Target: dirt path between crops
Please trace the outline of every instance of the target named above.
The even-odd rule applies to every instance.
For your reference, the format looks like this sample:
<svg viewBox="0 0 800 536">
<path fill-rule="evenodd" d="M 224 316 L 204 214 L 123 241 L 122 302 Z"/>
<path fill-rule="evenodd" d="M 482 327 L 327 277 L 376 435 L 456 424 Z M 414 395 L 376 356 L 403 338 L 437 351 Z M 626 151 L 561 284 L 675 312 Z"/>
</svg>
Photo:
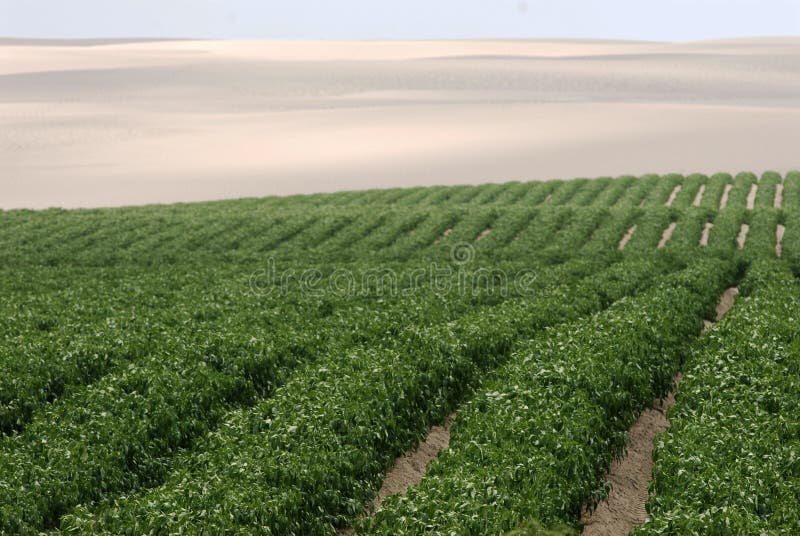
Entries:
<svg viewBox="0 0 800 536">
<path fill-rule="evenodd" d="M 491 233 L 491 228 L 485 228 L 476 238 L 476 242 L 481 240 Z"/>
<path fill-rule="evenodd" d="M 665 204 L 665 206 L 670 207 L 672 206 L 676 198 L 680 192 L 682 188 L 682 185 L 678 184 L 674 189 L 670 195 L 670 196 Z"/>
<path fill-rule="evenodd" d="M 774 208 L 778 209 L 782 209 L 783 203 L 784 184 L 779 183 L 776 188 L 774 203 Z"/>
<path fill-rule="evenodd" d="M 623 251 L 629 242 L 632 238 L 637 228 L 636 223 L 632 227 L 631 226 L 621 240 L 618 246 L 619 251 Z"/>
<path fill-rule="evenodd" d="M 701 185 L 692 204 L 693 207 L 698 207 L 701 205 L 706 188 L 706 185 Z"/>
<path fill-rule="evenodd" d="M 740 250 L 744 249 L 750 228 L 749 224 L 744 223 L 741 227 L 740 232 L 737 238 L 737 243 Z"/>
<path fill-rule="evenodd" d="M 656 249 L 663 249 L 671 238 L 677 226 L 677 222 L 672 222 L 665 230 L 659 243 Z"/>
<path fill-rule="evenodd" d="M 726 290 L 721 297 L 716 309 L 716 315 L 715 322 L 720 322 L 724 317 L 734 305 L 735 300 L 739 293 L 739 289 L 737 287 L 733 287 Z"/>
<path fill-rule="evenodd" d="M 434 245 L 436 245 L 446 238 L 453 232 L 453 228 L 447 228 L 440 237 L 435 240 Z"/>
<path fill-rule="evenodd" d="M 429 462 L 437 458 L 440 451 L 448 448 L 450 437 L 450 429 L 456 413 L 452 413 L 447 417 L 442 425 L 431 427 L 425 440 L 417 449 L 409 451 L 396 459 L 392 469 L 387 473 L 382 486 L 372 504 L 368 515 L 373 515 L 380 507 L 383 500 L 387 497 L 398 494 L 404 494 L 408 488 L 419 483 L 425 475 Z M 355 533 L 352 528 L 338 530 L 338 536 L 349 536 Z"/>
<path fill-rule="evenodd" d="M 652 458 L 653 444 L 656 434 L 666 431 L 669 425 L 665 414 L 675 401 L 671 392 L 664 400 L 656 402 L 652 407 L 645 410 L 629 431 L 627 448 L 624 458 L 613 463 L 606 477 L 611 486 L 608 498 L 602 502 L 590 513 L 585 509 L 581 520 L 584 525 L 582 536 L 627 536 L 630 531 L 648 520 L 645 506 L 648 496 L 648 484 L 651 478 L 653 462 Z M 678 375 L 676 382 L 681 379 Z"/>
<path fill-rule="evenodd" d="M 782 243 L 785 233 L 785 225 L 779 224 L 776 231 L 776 245 L 775 249 L 777 257 L 782 257 Z"/>
<path fill-rule="evenodd" d="M 733 186 L 733 185 L 729 183 L 725 186 L 723 194 L 720 201 L 719 210 L 725 209 L 727 207 L 729 196 Z"/>
<path fill-rule="evenodd" d="M 747 198 L 747 210 L 753 210 L 755 206 L 755 203 L 758 190 L 758 184 L 753 184 Z"/>
<path fill-rule="evenodd" d="M 707 222 L 702 233 L 699 244 L 702 247 L 707 247 L 709 241 L 710 233 L 714 226 L 714 224 L 710 222 Z"/>
<path fill-rule="evenodd" d="M 647 521 L 646 503 L 649 497 L 648 487 L 652 476 L 654 440 L 657 434 L 665 431 L 670 427 L 666 415 L 668 410 L 675 403 L 674 390 L 666 398 L 654 402 L 652 406 L 644 411 L 629 431 L 627 448 L 622 459 L 613 462 L 605 479 L 612 484 L 608 498 L 598 504 L 594 510 L 590 511 L 585 506 L 581 519 L 584 526 L 581 536 L 626 536 L 635 528 Z M 716 321 L 721 320 L 733 305 L 738 289 L 730 288 L 722 294 L 716 310 Z M 683 377 L 679 372 L 675 377 L 674 384 L 676 390 Z M 706 320 L 706 329 L 713 327 L 714 323 Z"/>
</svg>

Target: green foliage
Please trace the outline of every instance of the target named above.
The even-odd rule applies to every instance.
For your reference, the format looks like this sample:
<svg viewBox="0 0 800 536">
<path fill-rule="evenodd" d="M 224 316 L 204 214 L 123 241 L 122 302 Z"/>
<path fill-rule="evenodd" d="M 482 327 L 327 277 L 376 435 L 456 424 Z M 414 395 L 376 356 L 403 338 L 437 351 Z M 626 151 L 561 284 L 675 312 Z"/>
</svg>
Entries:
<svg viewBox="0 0 800 536">
<path fill-rule="evenodd" d="M 59 532 L 122 534 L 210 533 L 329 534 L 360 519 L 396 456 L 417 445 L 429 426 L 457 410 L 452 447 L 406 498 L 393 498 L 363 530 L 388 533 L 565 534 L 575 531 L 579 506 L 604 494 L 603 472 L 622 447 L 627 427 L 653 396 L 663 396 L 704 318 L 713 318 L 716 296 L 748 265 L 757 263 L 742 286 L 743 296 L 757 295 L 774 281 L 788 282 L 785 263 L 773 262 L 777 223 L 785 224 L 784 256 L 800 274 L 800 174 L 787 175 L 783 210 L 770 208 L 781 177 L 767 172 L 762 178 L 754 212 L 744 209 L 755 175 L 674 175 L 403 189 L 113 209 L 0 211 L 0 533 Z M 374 278 L 362 288 L 338 292 L 334 283 L 344 271 L 358 281 L 377 270 L 397 275 L 398 287 L 387 290 Z M 792 382 L 776 386 L 783 400 L 742 381 L 741 392 L 763 394 L 763 405 L 788 411 Z M 758 488 L 759 508 L 783 512 L 791 501 Z M 752 427 L 765 423 L 764 449 L 776 439 L 772 424 L 755 415 Z M 739 252 L 735 240 L 743 222 L 752 225 L 746 247 Z M 442 280 L 414 279 L 432 268 L 450 270 Z M 697 245 L 706 222 L 714 222 L 708 249 Z M 655 250 L 666 226 L 678 224 L 665 249 Z M 733 183 L 728 209 L 718 211 L 719 198 L 727 184 Z M 261 281 L 271 262 L 286 279 Z M 616 245 L 633 224 L 637 231 L 623 252 Z M 683 187 L 672 208 L 663 205 L 678 183 Z M 786 342 L 773 355 L 792 355 L 798 344 Z M 302 273 L 312 273 L 313 292 L 297 281 Z M 690 206 L 701 186 L 707 187 L 700 207 Z M 458 286 L 477 275 L 488 285 Z"/>
<path fill-rule="evenodd" d="M 625 432 L 646 405 L 666 392 L 679 366 L 685 342 L 701 331 L 702 319 L 733 275 L 722 261 L 701 262 L 634 298 L 623 299 L 591 318 L 552 329 L 520 346 L 508 363 L 496 370 L 472 399 L 459 410 L 448 450 L 433 464 L 425 478 L 405 496 L 389 498 L 374 518 L 364 522 L 363 531 L 368 534 L 500 534 L 531 518 L 550 526 L 557 523 L 574 525 L 586 497 L 601 495 L 598 477 L 624 445 Z"/>
<path fill-rule="evenodd" d="M 800 420 L 800 346 L 797 342 L 800 329 L 797 320 L 800 287 L 786 267 L 773 261 L 758 261 L 746 278 L 747 294 L 726 318 L 695 345 L 681 387 L 677 403 L 670 415 L 671 429 L 656 441 L 653 493 L 648 506 L 652 518 L 635 534 L 640 535 L 673 534 L 794 534 L 800 530 L 800 443 L 797 424 Z"/>
</svg>

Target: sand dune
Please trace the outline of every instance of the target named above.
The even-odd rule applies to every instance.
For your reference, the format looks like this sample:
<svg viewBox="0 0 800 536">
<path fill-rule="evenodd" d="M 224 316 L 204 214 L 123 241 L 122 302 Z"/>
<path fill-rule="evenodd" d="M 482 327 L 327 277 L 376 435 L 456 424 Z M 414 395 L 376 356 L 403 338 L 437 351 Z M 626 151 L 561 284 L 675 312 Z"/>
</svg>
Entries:
<svg viewBox="0 0 800 536">
<path fill-rule="evenodd" d="M 672 43 L 581 41 L 310 42 L 166 41 L 96 42 L 67 46 L 62 42 L 0 42 L 0 203 L 2 207 L 90 206 L 182 201 L 376 187 L 468 183 L 653 172 L 788 169 L 800 167 L 795 141 L 800 139 L 800 37 Z"/>
</svg>

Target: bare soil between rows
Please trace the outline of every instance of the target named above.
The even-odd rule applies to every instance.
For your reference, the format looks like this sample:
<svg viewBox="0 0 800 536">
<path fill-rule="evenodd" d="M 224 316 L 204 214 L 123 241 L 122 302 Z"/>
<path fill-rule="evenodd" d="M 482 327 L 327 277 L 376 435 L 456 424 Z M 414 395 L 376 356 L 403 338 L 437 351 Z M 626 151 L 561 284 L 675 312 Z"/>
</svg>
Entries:
<svg viewBox="0 0 800 536">
<path fill-rule="evenodd" d="M 706 185 L 701 185 L 693 201 L 692 205 L 693 207 L 697 207 L 701 206 L 703 198 L 705 193 L 706 187 Z"/>
<path fill-rule="evenodd" d="M 404 494 L 408 488 L 419 483 L 426 473 L 428 464 L 438 457 L 439 452 L 449 447 L 450 433 L 450 428 L 455 417 L 455 413 L 449 415 L 441 425 L 431 427 L 424 442 L 414 449 L 397 458 L 393 466 L 386 475 L 385 479 L 372 504 L 368 515 L 374 514 L 380 507 L 385 498 L 393 495 Z M 339 529 L 338 536 L 351 536 L 354 532 L 353 528 Z"/>
<path fill-rule="evenodd" d="M 677 223 L 672 221 L 665 230 L 659 243 L 656 249 L 663 249 L 672 237 L 674 232 L 677 227 Z"/>
<path fill-rule="evenodd" d="M 759 187 L 758 184 L 753 184 L 747 198 L 747 210 L 754 210 L 755 206 L 755 203 Z"/>
<path fill-rule="evenodd" d="M 714 226 L 712 222 L 707 222 L 704 228 L 699 244 L 702 247 L 707 247 L 709 242 L 710 234 Z"/>
<path fill-rule="evenodd" d="M 720 201 L 719 210 L 722 210 L 726 208 L 728 203 L 730 193 L 732 189 L 733 185 L 729 183 L 725 186 L 723 194 Z"/>
<path fill-rule="evenodd" d="M 673 204 L 678 195 L 682 189 L 682 185 L 678 184 L 673 190 L 665 204 L 666 207 L 671 207 Z"/>
<path fill-rule="evenodd" d="M 634 225 L 628 229 L 628 230 L 621 240 L 618 246 L 619 251 L 623 251 L 629 242 L 632 238 L 637 228 L 637 225 Z"/>
<path fill-rule="evenodd" d="M 611 486 L 608 498 L 595 506 L 594 510 L 585 505 L 581 519 L 584 526 L 582 536 L 626 536 L 635 528 L 647 521 L 646 503 L 649 497 L 649 484 L 652 478 L 654 441 L 656 436 L 670 428 L 666 413 L 675 402 L 675 393 L 682 379 L 682 374 L 678 373 L 674 380 L 674 389 L 665 399 L 655 401 L 651 407 L 643 412 L 628 432 L 628 443 L 624 457 L 612 463 L 606 477 Z M 738 288 L 729 288 L 722 295 L 716 309 L 716 322 L 722 319 L 733 305 L 738 292 Z M 713 328 L 714 322 L 705 321 L 706 330 Z"/>
</svg>

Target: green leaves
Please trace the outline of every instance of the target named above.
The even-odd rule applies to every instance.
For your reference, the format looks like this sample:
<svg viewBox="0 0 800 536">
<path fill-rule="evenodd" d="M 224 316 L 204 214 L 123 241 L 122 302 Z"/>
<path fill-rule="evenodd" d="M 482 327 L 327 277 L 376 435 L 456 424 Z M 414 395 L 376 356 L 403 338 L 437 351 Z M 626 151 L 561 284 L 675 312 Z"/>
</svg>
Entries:
<svg viewBox="0 0 800 536">
<path fill-rule="evenodd" d="M 599 476 L 624 445 L 625 433 L 644 406 L 665 393 L 680 364 L 686 341 L 700 332 L 702 316 L 734 274 L 725 262 L 700 262 L 634 298 L 625 298 L 593 317 L 550 330 L 517 347 L 509 362 L 497 369 L 468 403 L 461 407 L 451 433 L 450 448 L 435 461 L 423 481 L 404 496 L 388 498 L 374 518 L 363 522 L 362 531 L 367 534 L 502 534 L 532 519 L 546 526 L 575 525 L 582 505 L 588 497 L 600 495 Z"/>
<path fill-rule="evenodd" d="M 657 443 L 653 488 L 655 493 L 648 506 L 652 519 L 635 534 L 766 534 L 793 533 L 800 529 L 800 482 L 797 471 L 800 444 L 796 422 L 800 422 L 800 349 L 798 345 L 797 305 L 800 301 L 800 288 L 783 263 L 770 261 L 755 263 L 743 283 L 745 295 L 723 321 L 695 344 L 676 403 L 670 416 L 672 427 Z"/>
<path fill-rule="evenodd" d="M 0 213 L 0 533 L 33 533 L 55 530 L 128 534 L 211 531 L 231 533 L 330 534 L 361 517 L 396 456 L 415 446 L 430 426 L 457 409 L 453 448 L 431 467 L 430 479 L 404 499 L 392 499 L 369 528 L 378 532 L 497 533 L 508 530 L 537 533 L 575 524 L 577 509 L 585 500 L 603 495 L 602 471 L 624 444 L 625 430 L 643 405 L 664 393 L 702 318 L 713 318 L 716 294 L 745 265 L 773 254 L 775 224 L 786 223 L 785 256 L 797 269 L 797 176 L 787 177 L 784 211 L 767 207 L 780 177 L 767 173 L 753 212 L 743 208 L 755 176 L 670 176 L 389 190 L 118 209 Z M 713 369 L 722 393 L 738 393 L 754 429 L 762 419 L 779 419 L 763 436 L 764 445 L 797 437 L 796 422 L 779 418 L 793 410 L 796 342 L 774 347 L 770 359 L 777 372 L 761 382 L 753 369 L 735 369 L 742 356 L 756 363 L 773 343 L 758 320 L 746 325 L 759 345 L 716 354 Z M 759 518 L 783 516 L 795 487 L 746 486 L 747 506 Z M 748 471 L 766 481 L 779 473 L 794 479 L 800 463 L 792 450 L 774 458 L 748 457 Z M 271 259 L 290 278 L 253 289 L 248 283 Z M 745 296 L 782 275 L 783 266 L 754 272 L 742 289 Z M 341 273 L 373 277 L 363 290 L 336 292 L 331 285 Z M 380 292 L 380 275 L 388 270 L 399 276 L 401 292 Z M 742 222 L 752 225 L 747 248 L 737 253 L 735 239 Z M 458 268 L 436 283 L 417 276 L 433 268 Z M 679 224 L 666 249 L 654 251 L 666 225 Z M 734 422 L 735 415 L 702 413 L 692 410 L 709 422 Z M 710 247 L 698 248 L 699 233 L 712 220 Z M 464 277 L 482 276 L 487 288 L 458 286 Z M 623 253 L 616 246 L 632 224 L 638 229 Z M 662 205 L 679 182 L 684 188 L 671 209 Z M 451 255 L 458 243 L 470 254 L 466 266 Z M 729 207 L 718 212 L 719 198 L 732 181 Z M 688 207 L 701 186 L 706 186 L 701 207 Z M 526 275 L 524 288 L 514 286 L 516 274 Z"/>
</svg>

